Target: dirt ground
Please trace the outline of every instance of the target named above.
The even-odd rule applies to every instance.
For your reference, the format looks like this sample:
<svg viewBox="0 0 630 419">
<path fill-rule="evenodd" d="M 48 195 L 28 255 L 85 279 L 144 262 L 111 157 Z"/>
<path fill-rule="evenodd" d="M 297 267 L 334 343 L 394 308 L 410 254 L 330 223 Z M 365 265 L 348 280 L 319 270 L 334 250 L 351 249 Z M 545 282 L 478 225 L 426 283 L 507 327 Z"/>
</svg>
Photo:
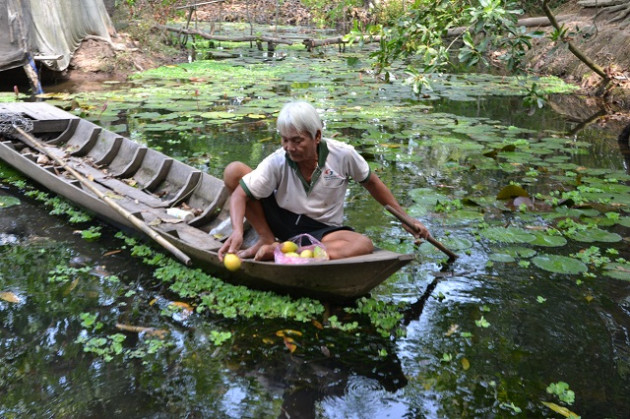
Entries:
<svg viewBox="0 0 630 419">
<path fill-rule="evenodd" d="M 607 93 L 606 102 L 610 112 L 630 111 L 630 30 L 620 30 L 617 25 L 607 23 L 609 16 L 603 14 L 595 19 L 597 9 L 578 7 L 576 1 L 571 1 L 555 12 L 561 23 L 568 29 L 574 45 L 613 75 L 615 87 Z M 182 51 L 166 53 L 160 48 L 147 48 L 135 41 L 126 33 L 121 31 L 112 39 L 113 45 L 92 39 L 84 41 L 76 52 L 66 77 L 77 83 L 107 80 L 123 80 L 132 72 L 185 61 L 188 54 Z M 308 25 L 312 19 L 311 13 L 298 0 L 284 0 L 277 16 L 275 12 L 276 0 L 257 0 L 246 3 L 229 1 L 200 7 L 196 14 L 198 20 L 211 22 L 224 21 L 247 21 L 251 19 L 257 23 Z M 592 93 L 601 79 L 571 53 L 566 46 L 553 43 L 547 36 L 535 39 L 527 56 L 528 68 L 538 75 L 555 75 L 582 87 L 586 93 Z M 551 31 L 551 26 L 543 26 L 540 30 Z"/>
</svg>

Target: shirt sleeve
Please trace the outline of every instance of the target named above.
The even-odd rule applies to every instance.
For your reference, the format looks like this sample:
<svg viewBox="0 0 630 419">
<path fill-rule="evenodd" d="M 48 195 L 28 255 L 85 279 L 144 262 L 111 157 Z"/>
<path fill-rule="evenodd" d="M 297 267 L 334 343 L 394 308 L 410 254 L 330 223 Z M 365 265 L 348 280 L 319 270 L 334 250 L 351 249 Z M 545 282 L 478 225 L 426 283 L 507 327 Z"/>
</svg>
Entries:
<svg viewBox="0 0 630 419">
<path fill-rule="evenodd" d="M 241 179 L 240 184 L 243 188 L 245 192 L 250 198 L 259 199 L 265 198 L 271 195 L 278 186 L 281 176 L 281 164 L 284 158 L 284 153 L 275 152 L 267 157 L 251 172 L 247 174 Z"/>
<path fill-rule="evenodd" d="M 366 160 L 352 147 L 350 147 L 346 157 L 346 165 L 347 175 L 353 178 L 357 182 L 362 183 L 368 180 L 371 173 L 371 170 Z"/>
</svg>

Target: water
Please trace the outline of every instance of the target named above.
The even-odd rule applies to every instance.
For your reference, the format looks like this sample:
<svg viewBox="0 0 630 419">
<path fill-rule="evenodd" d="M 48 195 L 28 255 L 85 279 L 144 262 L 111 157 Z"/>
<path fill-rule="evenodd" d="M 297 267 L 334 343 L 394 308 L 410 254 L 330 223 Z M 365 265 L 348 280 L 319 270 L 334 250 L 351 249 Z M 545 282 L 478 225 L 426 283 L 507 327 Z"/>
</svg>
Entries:
<svg viewBox="0 0 630 419">
<path fill-rule="evenodd" d="M 0 301 L 0 417 L 311 417 L 330 418 L 401 417 L 559 417 L 543 401 L 563 406 L 583 417 L 630 417 L 630 283 L 607 277 L 595 268 L 596 278 L 550 273 L 526 263 L 488 263 L 492 254 L 511 246 L 478 238 L 478 218 L 459 217 L 454 221 L 439 213 L 417 214 L 440 240 L 468 240 L 472 246 L 455 248 L 461 257 L 451 266 L 440 267 L 438 254 L 414 247 L 403 229 L 357 186 L 348 195 L 347 218 L 358 230 L 368 232 L 380 245 L 420 255 L 417 260 L 374 291 L 375 299 L 403 305 L 406 336 L 388 339 L 372 332 L 345 332 L 282 319 L 230 318 L 207 312 L 172 311 L 168 304 L 186 301 L 152 277 L 152 269 L 133 257 L 112 228 L 100 223 L 102 238 L 91 243 L 83 239 L 66 218 L 49 214 L 50 208 L 25 195 L 25 190 L 3 184 L 0 195 L 18 197 L 22 204 L 0 210 L 0 292 L 12 292 L 20 302 Z M 372 84 L 355 76 L 336 74 L 336 82 L 327 84 L 323 74 L 346 67 L 346 58 L 336 62 L 334 53 L 322 58 L 292 51 L 290 65 L 298 70 L 268 82 L 246 80 L 240 90 L 207 82 L 200 109 L 267 114 L 219 124 L 199 123 L 194 97 L 186 109 L 172 108 L 186 101 L 179 92 L 191 90 L 186 79 L 178 80 L 165 100 L 149 80 L 133 84 L 123 93 L 77 96 L 80 103 L 90 97 L 91 118 L 219 176 L 226 162 L 238 159 L 252 165 L 277 146 L 272 114 L 287 96 L 305 96 L 329 110 L 327 129 L 359 147 L 403 204 L 420 212 L 413 190 L 426 187 L 457 198 L 492 196 L 511 180 L 524 180 L 524 166 L 538 169 L 537 179 L 523 182 L 530 190 L 545 193 L 569 184 L 558 177 L 581 167 L 623 172 L 625 163 L 616 145 L 617 130 L 589 126 L 567 138 L 590 145 L 585 153 L 556 149 L 553 154 L 567 156 L 565 172 L 543 171 L 544 164 L 527 161 L 494 167 L 480 152 L 491 136 L 507 137 L 506 130 L 487 127 L 510 126 L 530 130 L 519 136 L 531 142 L 569 132 L 578 124 L 548 107 L 529 116 L 519 97 L 482 95 L 474 100 L 413 99 L 405 86 Z M 519 214 L 489 207 L 484 220 L 541 225 L 540 215 Z M 124 347 L 138 352 L 115 353 L 116 323 L 166 331 L 162 341 L 147 331 L 125 334 Z M 576 396 L 572 405 L 547 392 L 548 385 L 565 381 Z M 594 243 L 603 249 L 614 248 L 626 259 L 629 228 L 617 225 L 608 228 L 627 238 L 618 244 Z M 142 112 L 172 115 L 180 131 L 151 129 L 158 118 Z M 298 330 L 296 351 L 291 353 L 278 332 L 287 329 Z M 591 245 L 572 241 L 556 252 L 569 255 Z M 81 337 L 104 336 L 105 340 L 88 351 Z M 212 342 L 217 329 L 232 333 L 220 347 Z M 54 282 L 49 273 L 60 266 L 68 278 Z M 212 89 L 226 91 L 227 98 L 211 99 Z M 320 68 L 321 73 L 296 74 L 308 67 Z M 101 328 L 86 323 L 89 314 Z M 348 316 L 334 306 L 330 313 Z M 481 135 L 472 131 L 482 125 Z M 115 108 L 115 119 L 107 116 Z"/>
</svg>

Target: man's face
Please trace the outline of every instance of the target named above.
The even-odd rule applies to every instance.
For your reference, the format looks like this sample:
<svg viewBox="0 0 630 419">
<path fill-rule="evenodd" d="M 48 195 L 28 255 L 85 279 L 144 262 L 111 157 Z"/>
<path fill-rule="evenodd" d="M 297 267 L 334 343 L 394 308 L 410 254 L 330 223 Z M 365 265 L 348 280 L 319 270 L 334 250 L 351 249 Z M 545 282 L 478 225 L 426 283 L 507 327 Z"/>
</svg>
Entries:
<svg viewBox="0 0 630 419">
<path fill-rule="evenodd" d="M 293 126 L 281 134 L 281 143 L 283 148 L 289 155 L 290 159 L 297 163 L 308 162 L 317 162 L 317 148 L 321 135 L 319 132 L 313 140 L 308 133 L 299 133 Z"/>
</svg>

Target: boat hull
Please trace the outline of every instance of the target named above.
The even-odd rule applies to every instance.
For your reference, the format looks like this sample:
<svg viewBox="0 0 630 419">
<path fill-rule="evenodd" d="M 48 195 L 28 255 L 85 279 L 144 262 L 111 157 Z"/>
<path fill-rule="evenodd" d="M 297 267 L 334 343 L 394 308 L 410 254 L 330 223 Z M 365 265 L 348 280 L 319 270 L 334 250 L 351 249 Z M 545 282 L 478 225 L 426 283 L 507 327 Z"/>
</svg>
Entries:
<svg viewBox="0 0 630 419">
<path fill-rule="evenodd" d="M 130 140 L 100 128 L 96 125 L 45 103 L 27 103 L 0 104 L 0 115 L 17 114 L 33 121 L 32 136 L 47 144 L 43 152 L 58 155 L 70 166 L 86 177 L 104 193 L 116 197 L 116 202 L 127 211 L 142 220 L 161 236 L 187 255 L 195 266 L 228 282 L 253 288 L 338 302 L 347 302 L 365 295 L 413 259 L 413 255 L 402 254 L 380 249 L 368 255 L 296 265 L 244 260 L 240 269 L 234 272 L 227 270 L 220 261 L 217 254 L 222 242 L 212 233 L 229 218 L 226 192 L 220 180 L 155 151 L 146 149 Z M 51 191 L 82 207 L 114 225 L 142 233 L 135 225 L 81 183 L 53 164 L 39 162 L 42 152 L 25 147 L 16 134 L 0 139 L 0 159 Z M 168 208 L 194 209 L 194 219 L 176 220 L 166 213 Z"/>
</svg>

